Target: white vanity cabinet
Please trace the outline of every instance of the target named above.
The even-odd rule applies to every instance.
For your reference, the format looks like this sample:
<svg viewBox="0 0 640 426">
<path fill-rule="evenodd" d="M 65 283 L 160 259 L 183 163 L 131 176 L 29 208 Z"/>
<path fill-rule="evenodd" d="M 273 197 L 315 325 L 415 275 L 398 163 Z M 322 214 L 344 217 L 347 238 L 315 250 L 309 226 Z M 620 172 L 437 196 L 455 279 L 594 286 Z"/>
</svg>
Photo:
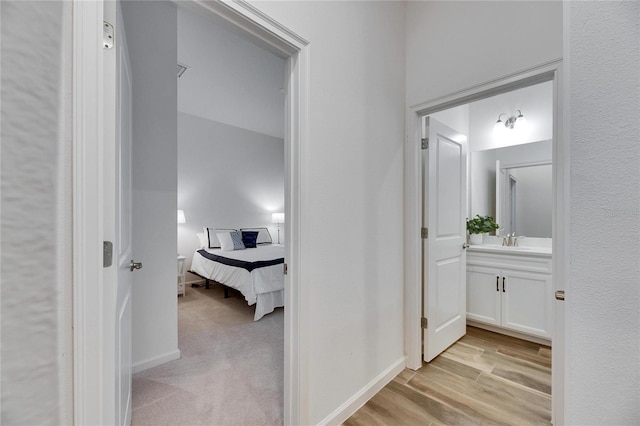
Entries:
<svg viewBox="0 0 640 426">
<path fill-rule="evenodd" d="M 551 254 L 522 251 L 492 250 L 488 249 L 470 249 L 467 255 L 467 320 L 473 325 L 487 325 L 496 331 L 502 329 L 522 333 L 520 337 L 533 336 L 550 340 L 551 336 L 552 299 Z"/>
</svg>

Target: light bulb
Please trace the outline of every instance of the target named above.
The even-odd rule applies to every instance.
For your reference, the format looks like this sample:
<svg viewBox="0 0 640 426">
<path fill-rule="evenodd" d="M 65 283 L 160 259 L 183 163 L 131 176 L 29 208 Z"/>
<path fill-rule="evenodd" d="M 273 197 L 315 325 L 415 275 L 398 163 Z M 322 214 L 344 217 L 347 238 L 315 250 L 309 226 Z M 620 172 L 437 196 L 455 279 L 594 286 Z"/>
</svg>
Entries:
<svg viewBox="0 0 640 426">
<path fill-rule="evenodd" d="M 524 136 L 528 135 L 530 130 L 528 121 L 527 120 L 522 114 L 520 111 L 519 114 L 516 119 L 515 125 L 515 129 L 519 134 Z"/>
</svg>

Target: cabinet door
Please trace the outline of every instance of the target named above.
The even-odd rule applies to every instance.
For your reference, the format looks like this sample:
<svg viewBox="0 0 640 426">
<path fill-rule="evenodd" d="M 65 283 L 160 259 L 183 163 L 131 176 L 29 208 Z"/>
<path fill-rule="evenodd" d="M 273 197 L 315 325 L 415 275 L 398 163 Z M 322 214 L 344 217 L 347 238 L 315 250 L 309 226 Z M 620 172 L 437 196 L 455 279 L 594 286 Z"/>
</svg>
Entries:
<svg viewBox="0 0 640 426">
<path fill-rule="evenodd" d="M 501 317 L 501 271 L 498 269 L 472 265 L 467 265 L 467 318 L 471 320 L 494 325 L 500 325 Z"/>
<path fill-rule="evenodd" d="M 505 279 L 505 287 L 502 293 L 502 325 L 507 328 L 540 337 L 551 338 L 551 276 L 547 274 L 530 273 L 517 271 L 503 270 L 503 275 Z"/>
</svg>

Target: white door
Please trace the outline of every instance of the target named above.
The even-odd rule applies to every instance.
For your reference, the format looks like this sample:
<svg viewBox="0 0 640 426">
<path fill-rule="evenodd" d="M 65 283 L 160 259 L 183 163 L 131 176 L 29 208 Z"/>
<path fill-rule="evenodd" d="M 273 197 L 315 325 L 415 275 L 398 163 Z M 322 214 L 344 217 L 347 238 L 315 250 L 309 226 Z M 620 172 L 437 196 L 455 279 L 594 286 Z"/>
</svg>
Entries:
<svg viewBox="0 0 640 426">
<path fill-rule="evenodd" d="M 114 423 L 120 425 L 129 425 L 131 418 L 131 329 L 132 315 L 131 292 L 133 266 L 131 243 L 131 106 L 131 85 L 132 79 L 121 10 L 119 1 L 105 1 L 104 6 L 104 20 L 113 26 L 114 43 L 112 48 L 104 49 L 105 149 L 105 198 L 105 237 L 113 240 L 113 264 L 105 269 L 105 285 L 113 285 L 112 298 L 104 298 L 105 321 L 113 321 L 112 336 L 114 345 L 105 344 L 105 351 L 110 353 L 105 354 L 105 359 L 112 359 L 114 368 L 113 387 L 109 386 L 105 387 L 105 410 L 114 410 Z"/>
<path fill-rule="evenodd" d="M 423 330 L 424 348 L 423 358 L 428 363 L 466 333 L 466 220 L 465 216 L 466 204 L 467 137 L 430 118 L 425 118 L 425 133 L 428 138 L 428 148 L 423 150 L 423 227 L 427 228 L 427 236 L 423 241 L 423 307 L 428 326 Z"/>
</svg>

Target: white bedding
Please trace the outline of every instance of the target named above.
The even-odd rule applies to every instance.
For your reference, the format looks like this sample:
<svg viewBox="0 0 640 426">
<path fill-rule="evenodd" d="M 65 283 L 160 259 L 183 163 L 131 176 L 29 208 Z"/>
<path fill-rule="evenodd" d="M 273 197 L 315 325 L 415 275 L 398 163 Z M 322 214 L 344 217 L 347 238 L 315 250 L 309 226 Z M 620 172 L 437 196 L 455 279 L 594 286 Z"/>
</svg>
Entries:
<svg viewBox="0 0 640 426">
<path fill-rule="evenodd" d="M 254 269 L 250 272 L 240 267 L 226 265 L 206 258 L 196 251 L 193 257 L 191 268 L 192 271 L 202 276 L 236 289 L 242 293 L 249 306 L 256 304 L 254 319 L 256 321 L 266 314 L 272 312 L 275 308 L 284 306 L 284 272 L 283 263 Z M 270 244 L 242 250 L 226 251 L 219 249 L 204 249 L 208 252 L 218 256 L 250 262 L 270 260 L 284 257 L 284 246 Z"/>
</svg>

